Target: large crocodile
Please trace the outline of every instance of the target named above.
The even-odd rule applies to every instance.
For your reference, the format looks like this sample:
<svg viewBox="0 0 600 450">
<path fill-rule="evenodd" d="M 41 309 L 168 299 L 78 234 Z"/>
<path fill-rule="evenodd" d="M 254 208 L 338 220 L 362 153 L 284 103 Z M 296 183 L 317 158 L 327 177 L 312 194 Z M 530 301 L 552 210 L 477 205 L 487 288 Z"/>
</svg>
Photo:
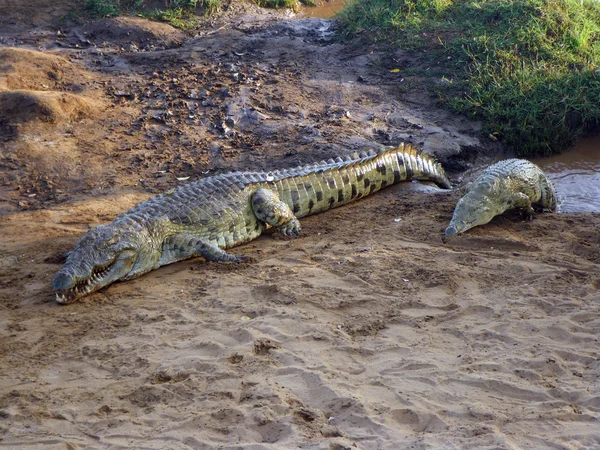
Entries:
<svg viewBox="0 0 600 450">
<path fill-rule="evenodd" d="M 555 211 L 557 206 L 557 197 L 555 189 L 551 181 L 539 167 L 529 161 L 521 159 L 507 159 L 494 164 L 485 169 L 474 182 L 469 185 L 466 194 L 460 199 L 455 208 L 453 216 L 444 234 L 444 239 L 464 232 L 476 226 L 485 224 L 491 221 L 493 217 L 513 208 L 521 208 L 526 218 L 531 219 L 535 211 L 534 206 L 541 210 Z"/>
<path fill-rule="evenodd" d="M 300 233 L 299 218 L 324 211 L 356 200 L 402 180 L 429 180 L 444 188 L 452 187 L 441 165 L 409 144 L 403 144 L 398 148 L 352 155 L 306 166 L 268 172 L 233 172 L 205 178 L 177 188 L 144 201 L 117 217 L 112 223 L 95 227 L 81 238 L 52 282 L 58 303 L 69 303 L 118 280 L 129 280 L 164 265 L 200 255 L 209 261 L 240 262 L 243 256 L 226 253 L 225 249 L 256 239 L 270 225 L 286 236 L 294 236 Z"/>
</svg>

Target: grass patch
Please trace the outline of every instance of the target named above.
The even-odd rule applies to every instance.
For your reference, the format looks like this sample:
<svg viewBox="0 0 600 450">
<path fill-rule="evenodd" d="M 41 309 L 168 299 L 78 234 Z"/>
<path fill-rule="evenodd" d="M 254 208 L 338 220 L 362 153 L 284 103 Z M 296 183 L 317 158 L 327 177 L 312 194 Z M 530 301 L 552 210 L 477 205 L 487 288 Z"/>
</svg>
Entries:
<svg viewBox="0 0 600 450">
<path fill-rule="evenodd" d="M 298 12 L 302 6 L 312 7 L 313 6 L 317 6 L 320 4 L 320 0 L 255 0 L 256 4 L 261 7 L 278 9 L 283 8 L 287 8 L 293 10 L 294 12 Z"/>
<path fill-rule="evenodd" d="M 193 28 L 194 26 L 198 24 L 198 18 L 191 10 L 180 7 L 174 9 L 154 10 L 148 13 L 141 13 L 141 15 L 153 20 L 165 22 L 171 25 L 171 26 L 185 30 Z"/>
<path fill-rule="evenodd" d="M 119 15 L 120 9 L 118 0 L 86 0 L 84 4 L 84 8 L 87 13 L 93 17 L 107 17 Z"/>
<path fill-rule="evenodd" d="M 222 0 L 164 0 L 164 8 L 155 8 L 157 2 L 150 0 L 83 0 L 83 9 L 88 16 L 94 18 L 100 18 L 117 16 L 123 14 L 133 14 L 168 23 L 173 26 L 182 29 L 189 29 L 195 27 L 199 21 L 197 15 L 201 14 L 209 17 L 220 11 L 223 5 Z M 287 7 L 297 13 L 301 6 L 316 6 L 320 4 L 320 0 L 254 0 L 257 5 L 261 7 L 278 9 Z"/>
<path fill-rule="evenodd" d="M 296 0 L 256 0 L 256 4 L 261 7 L 270 8 L 289 8 L 295 11 L 299 10 L 299 2 Z"/>
<path fill-rule="evenodd" d="M 600 2 L 592 0 L 355 0 L 344 8 L 338 16 L 342 35 L 351 36 L 365 32 L 374 39 L 393 43 L 419 52 L 428 64 L 435 65 L 436 78 L 431 83 L 443 102 L 454 109 L 484 123 L 485 130 L 516 150 L 520 155 L 527 156 L 556 153 L 565 150 L 586 130 L 597 127 L 600 121 Z"/>
<path fill-rule="evenodd" d="M 135 14 L 155 20 L 166 22 L 178 28 L 187 29 L 194 27 L 198 21 L 196 17 L 198 13 L 209 17 L 221 10 L 223 5 L 222 0 L 164 0 L 164 8 L 152 8 L 149 4 L 152 0 L 83 0 L 83 8 L 87 15 L 94 18 L 100 18 L 117 16 L 123 14 Z M 295 12 L 299 11 L 301 6 L 316 6 L 320 4 L 320 0 L 254 0 L 257 5 L 261 7 L 278 9 L 285 8 L 291 9 Z M 152 5 L 156 5 L 157 1 L 152 1 Z"/>
<path fill-rule="evenodd" d="M 208 16 L 212 16 L 220 10 L 222 6 L 221 0 L 164 0 L 164 8 L 155 9 L 156 2 L 152 2 L 153 8 L 148 0 L 85 0 L 83 4 L 84 9 L 89 16 L 96 18 L 117 16 L 124 13 L 140 15 L 154 20 L 166 22 L 175 27 L 183 29 L 189 29 L 196 25 L 198 21 L 197 16 L 198 13 Z"/>
</svg>

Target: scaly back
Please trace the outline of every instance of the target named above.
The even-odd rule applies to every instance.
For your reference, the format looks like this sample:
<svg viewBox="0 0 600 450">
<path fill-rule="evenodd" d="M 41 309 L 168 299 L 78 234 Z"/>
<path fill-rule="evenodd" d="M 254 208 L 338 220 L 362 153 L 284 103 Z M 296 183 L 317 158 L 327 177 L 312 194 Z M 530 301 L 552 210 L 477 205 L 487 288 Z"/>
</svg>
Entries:
<svg viewBox="0 0 600 450">
<path fill-rule="evenodd" d="M 430 180 L 444 188 L 450 188 L 451 185 L 441 165 L 428 155 L 424 154 L 409 144 L 402 144 L 398 148 L 357 153 L 313 164 L 268 172 L 238 171 L 207 177 L 179 187 L 146 200 L 121 215 L 118 219 L 126 217 L 137 222 L 149 217 L 184 215 L 184 211 L 189 210 L 206 218 L 217 218 L 226 209 L 237 203 L 241 197 L 240 193 L 250 188 L 267 187 L 277 191 L 282 201 L 286 202 L 297 216 L 301 217 L 323 211 L 358 199 L 403 180 Z"/>
</svg>

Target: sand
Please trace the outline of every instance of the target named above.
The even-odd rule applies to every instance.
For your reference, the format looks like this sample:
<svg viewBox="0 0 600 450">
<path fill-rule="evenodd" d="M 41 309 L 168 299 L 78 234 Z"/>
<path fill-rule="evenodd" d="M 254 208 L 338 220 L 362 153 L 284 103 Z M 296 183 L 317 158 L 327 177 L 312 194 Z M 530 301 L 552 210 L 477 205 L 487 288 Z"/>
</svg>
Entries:
<svg viewBox="0 0 600 450">
<path fill-rule="evenodd" d="M 13 448 L 346 448 L 375 449 L 412 448 L 597 448 L 600 444 L 599 335 L 600 327 L 599 216 L 590 214 L 544 214 L 525 224 L 514 217 L 502 217 L 443 246 L 439 233 L 450 216 L 456 195 L 409 183 L 395 187 L 355 204 L 303 220 L 303 237 L 290 241 L 267 236 L 238 249 L 258 261 L 240 266 L 191 261 L 164 267 L 137 280 L 116 284 L 71 306 L 56 306 L 48 285 L 60 253 L 79 233 L 90 210 L 116 214 L 116 204 L 131 203 L 132 197 L 76 202 L 57 209 L 15 215 L 2 220 L 2 285 L 0 407 L 2 446 Z"/>
<path fill-rule="evenodd" d="M 539 214 L 529 223 L 510 213 L 443 244 L 440 238 L 461 193 L 418 183 L 403 183 L 350 205 L 302 220 L 303 234 L 294 240 L 268 234 L 233 251 L 253 257 L 249 264 L 216 264 L 197 259 L 164 267 L 135 280 L 115 284 L 70 306 L 56 305 L 49 283 L 67 253 L 87 227 L 107 222 L 137 202 L 178 183 L 175 178 L 220 168 L 286 166 L 323 157 L 367 140 L 389 140 L 356 117 L 371 110 L 392 140 L 404 137 L 431 150 L 455 143 L 443 163 L 453 168 L 455 149 L 471 149 L 459 159 L 466 166 L 475 151 L 488 146 L 477 138 L 477 126 L 458 118 L 435 124 L 431 114 L 444 121 L 445 112 L 436 112 L 429 101 L 394 103 L 383 81 L 359 63 L 373 61 L 355 54 L 346 73 L 365 69 L 366 86 L 353 87 L 327 78 L 339 60 L 315 72 L 312 59 L 298 74 L 286 70 L 262 72 L 263 79 L 285 81 L 276 99 L 265 94 L 264 115 L 232 136 L 204 121 L 193 127 L 183 120 L 187 106 L 172 105 L 172 116 L 138 122 L 151 109 L 140 94 L 153 82 L 172 94 L 172 69 L 184 81 L 179 57 L 235 59 L 218 45 L 259 46 L 265 29 L 230 19 L 235 26 L 207 35 L 203 52 L 197 40 L 176 49 L 137 51 L 103 48 L 104 60 L 90 49 L 46 52 L 59 54 L 87 73 L 86 84 L 72 91 L 69 83 L 47 86 L 48 92 L 75 92 L 108 108 L 102 114 L 52 123 L 33 120 L 2 128 L 4 143 L 0 212 L 0 448 L 21 449 L 544 449 L 600 449 L 600 214 Z M 207 115 L 240 111 L 239 86 L 220 81 L 233 92 L 227 103 L 206 106 Z M 334 54 L 345 49 L 325 44 L 318 35 L 309 44 Z M 293 42 L 282 51 L 307 50 L 293 34 L 278 43 Z M 207 82 L 196 66 L 197 89 Z M 342 91 L 335 108 L 324 105 Z M 85 62 L 100 57 L 93 71 Z M 16 86 L 11 89 L 44 89 L 36 86 Z M 161 62 L 165 72 L 151 76 Z M 278 67 L 292 68 L 293 59 Z M 355 119 L 343 118 L 347 109 Z"/>
</svg>

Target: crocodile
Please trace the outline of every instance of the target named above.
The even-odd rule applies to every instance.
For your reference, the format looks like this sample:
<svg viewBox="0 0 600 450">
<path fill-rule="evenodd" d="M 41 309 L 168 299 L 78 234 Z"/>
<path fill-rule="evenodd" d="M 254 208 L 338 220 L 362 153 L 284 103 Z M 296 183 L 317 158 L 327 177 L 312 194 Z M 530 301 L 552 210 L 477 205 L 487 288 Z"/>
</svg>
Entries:
<svg viewBox="0 0 600 450">
<path fill-rule="evenodd" d="M 478 176 L 476 180 L 467 186 L 466 193 L 457 203 L 451 220 L 444 233 L 443 240 L 464 232 L 476 226 L 483 225 L 489 222 L 497 215 L 501 214 L 510 209 L 520 208 L 525 218 L 532 219 L 535 211 L 534 206 L 539 210 L 553 211 L 557 210 L 557 194 L 552 182 L 542 170 L 535 164 L 523 159 L 508 159 L 496 163 L 488 167 Z"/>
<path fill-rule="evenodd" d="M 352 202 L 403 180 L 429 180 L 448 190 L 452 186 L 440 163 L 409 144 L 403 144 L 396 148 L 358 153 L 314 164 L 269 172 L 231 172 L 204 178 L 150 198 L 115 218 L 113 222 L 90 229 L 79 241 L 68 255 L 64 265 L 51 280 L 58 304 L 70 303 L 116 281 L 133 279 L 161 266 L 201 255 L 208 261 L 227 262 L 240 262 L 247 258 L 242 255 L 229 254 L 225 250 L 257 238 L 270 226 L 286 236 L 298 236 L 301 229 L 298 219 Z"/>
</svg>

